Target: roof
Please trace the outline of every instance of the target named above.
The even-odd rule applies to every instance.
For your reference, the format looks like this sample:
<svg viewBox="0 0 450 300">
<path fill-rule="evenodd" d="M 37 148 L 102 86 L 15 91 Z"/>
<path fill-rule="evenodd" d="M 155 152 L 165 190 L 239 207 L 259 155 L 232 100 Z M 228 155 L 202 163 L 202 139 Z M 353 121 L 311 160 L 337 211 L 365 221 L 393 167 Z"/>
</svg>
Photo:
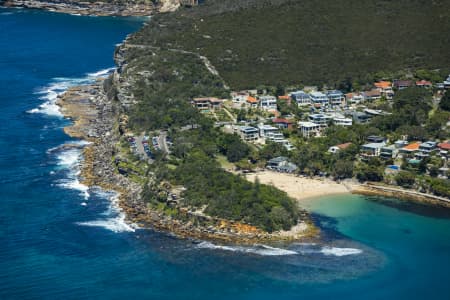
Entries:
<svg viewBox="0 0 450 300">
<path fill-rule="evenodd" d="M 422 80 L 418 81 L 416 81 L 416 85 L 419 86 L 431 86 L 432 84 L 430 81 Z"/>
<path fill-rule="evenodd" d="M 410 80 L 394 80 L 394 86 L 410 86 L 412 85 L 412 81 Z"/>
<path fill-rule="evenodd" d="M 292 124 L 292 121 L 282 118 L 275 118 L 271 121 L 274 123 Z"/>
<path fill-rule="evenodd" d="M 258 132 L 258 131 L 255 127 L 247 126 L 240 126 L 239 129 L 243 132 L 247 133 L 251 132 L 249 133 L 254 132 Z"/>
<path fill-rule="evenodd" d="M 345 143 L 337 145 L 335 146 L 342 150 L 343 150 L 347 148 L 353 143 L 350 142 L 346 142 L 348 143 Z"/>
<path fill-rule="evenodd" d="M 269 160 L 269 164 L 270 162 L 271 164 L 283 162 L 288 160 L 288 158 L 287 157 L 279 156 L 280 157 L 276 157 Z"/>
<path fill-rule="evenodd" d="M 412 143 L 402 148 L 404 150 L 411 151 L 415 151 L 419 149 L 421 143 L 419 142 L 414 142 L 416 143 Z"/>
<path fill-rule="evenodd" d="M 450 150 L 450 141 L 446 141 L 442 143 L 439 143 L 438 146 L 440 149 L 446 150 Z"/>
<path fill-rule="evenodd" d="M 379 143 L 371 143 L 363 145 L 362 147 L 366 148 L 377 149 L 385 146 L 387 144 L 383 142 Z"/>
<path fill-rule="evenodd" d="M 384 89 L 389 88 L 393 85 L 392 84 L 390 81 L 381 81 L 374 83 L 375 87 Z"/>
<path fill-rule="evenodd" d="M 381 92 L 379 90 L 375 89 L 372 89 L 374 90 L 364 92 L 365 96 L 372 97 L 377 96 L 381 96 Z"/>
<path fill-rule="evenodd" d="M 299 122 L 298 124 L 303 127 L 320 127 L 320 125 L 315 123 L 309 122 Z"/>
<path fill-rule="evenodd" d="M 258 102 L 256 98 L 251 96 L 248 96 L 247 98 L 247 102 L 252 103 L 257 103 Z"/>
<path fill-rule="evenodd" d="M 326 97 L 326 95 L 324 93 L 320 92 L 311 92 L 311 93 L 310 95 L 314 97 Z"/>
<path fill-rule="evenodd" d="M 277 99 L 282 100 L 288 100 L 291 98 L 287 95 L 282 95 L 277 97 L 279 98 Z"/>
</svg>

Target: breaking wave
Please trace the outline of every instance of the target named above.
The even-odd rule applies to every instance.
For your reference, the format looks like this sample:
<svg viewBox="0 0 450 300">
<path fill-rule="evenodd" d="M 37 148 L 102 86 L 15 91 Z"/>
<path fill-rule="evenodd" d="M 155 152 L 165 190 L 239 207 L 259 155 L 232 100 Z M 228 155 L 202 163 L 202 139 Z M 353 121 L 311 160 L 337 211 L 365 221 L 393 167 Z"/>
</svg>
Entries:
<svg viewBox="0 0 450 300">
<path fill-rule="evenodd" d="M 285 249 L 272 247 L 265 245 L 256 245 L 249 247 L 238 246 L 220 245 L 213 244 L 213 243 L 204 241 L 198 244 L 196 248 L 205 249 L 215 249 L 235 252 L 250 253 L 265 256 L 274 256 L 297 255 L 304 255 L 321 254 L 327 256 L 335 256 L 339 257 L 343 256 L 360 254 L 364 251 L 354 248 L 344 248 L 325 246 L 318 246 L 317 244 L 313 243 L 296 244 L 297 247 L 294 249 Z"/>
<path fill-rule="evenodd" d="M 126 221 L 126 217 L 124 213 L 118 208 L 117 204 L 118 198 L 118 194 L 101 190 L 97 190 L 96 195 L 100 197 L 109 198 L 110 204 L 107 210 L 100 215 L 107 216 L 107 218 L 94 220 L 92 221 L 78 222 L 75 224 L 82 226 L 94 227 L 98 227 L 106 229 L 117 233 L 122 232 L 134 232 L 137 228 L 136 224 L 131 224 Z"/>
<path fill-rule="evenodd" d="M 82 153 L 81 149 L 74 148 L 76 149 L 70 149 L 63 151 L 56 156 L 58 161 L 57 165 L 64 169 L 68 169 L 68 173 L 66 178 L 58 180 L 58 186 L 69 189 L 79 191 L 81 196 L 86 200 L 90 197 L 89 191 L 89 187 L 83 184 L 79 181 L 80 169 L 80 162 L 82 157 Z"/>
<path fill-rule="evenodd" d="M 35 92 L 36 95 L 40 95 L 39 99 L 45 101 L 37 107 L 27 111 L 29 113 L 33 114 L 37 113 L 55 117 L 63 117 L 63 116 L 58 105 L 56 104 L 58 96 L 62 95 L 66 90 L 72 87 L 79 85 L 90 84 L 99 78 L 104 77 L 111 73 L 115 68 L 106 68 L 93 73 L 87 73 L 85 77 L 81 78 L 76 78 L 58 77 L 54 78 L 48 85 L 42 88 Z"/>
<path fill-rule="evenodd" d="M 250 253 L 265 256 L 275 256 L 294 255 L 298 254 L 297 252 L 290 250 L 272 247 L 265 245 L 256 245 L 251 247 L 235 246 L 225 246 L 213 244 L 214 243 L 204 241 L 197 245 L 198 248 L 205 249 L 218 249 L 228 251 L 237 252 Z"/>
</svg>

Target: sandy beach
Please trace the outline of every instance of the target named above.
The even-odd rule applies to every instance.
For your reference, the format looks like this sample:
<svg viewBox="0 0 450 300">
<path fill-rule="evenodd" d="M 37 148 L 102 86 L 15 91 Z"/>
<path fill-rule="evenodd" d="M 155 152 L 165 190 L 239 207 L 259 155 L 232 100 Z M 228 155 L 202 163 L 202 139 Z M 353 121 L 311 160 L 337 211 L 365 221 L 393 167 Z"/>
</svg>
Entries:
<svg viewBox="0 0 450 300">
<path fill-rule="evenodd" d="M 341 184 L 329 179 L 319 179 L 302 177 L 291 174 L 281 173 L 270 171 L 263 171 L 261 172 L 248 174 L 245 176 L 247 180 L 254 182 L 257 177 L 261 183 L 275 186 L 279 189 L 286 192 L 290 196 L 298 200 L 328 195 L 341 194 L 346 194 L 351 193 L 351 187 L 346 184 Z"/>
</svg>

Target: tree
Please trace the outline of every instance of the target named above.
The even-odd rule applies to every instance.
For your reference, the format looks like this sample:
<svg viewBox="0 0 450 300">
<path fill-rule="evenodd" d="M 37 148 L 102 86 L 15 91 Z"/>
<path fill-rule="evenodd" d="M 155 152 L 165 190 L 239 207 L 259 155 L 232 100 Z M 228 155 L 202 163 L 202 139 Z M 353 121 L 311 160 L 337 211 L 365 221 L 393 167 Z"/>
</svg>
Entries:
<svg viewBox="0 0 450 300">
<path fill-rule="evenodd" d="M 415 182 L 415 175 L 410 172 L 406 171 L 401 171 L 395 176 L 395 180 L 397 183 L 397 185 L 407 188 L 412 188 Z"/>
<path fill-rule="evenodd" d="M 332 175 L 334 179 L 338 179 L 351 178 L 353 174 L 353 161 L 345 160 L 338 160 L 334 165 L 332 171 Z"/>
<path fill-rule="evenodd" d="M 450 111 L 450 93 L 447 91 L 442 97 L 440 101 L 439 106 L 440 108 L 446 111 Z"/>
</svg>

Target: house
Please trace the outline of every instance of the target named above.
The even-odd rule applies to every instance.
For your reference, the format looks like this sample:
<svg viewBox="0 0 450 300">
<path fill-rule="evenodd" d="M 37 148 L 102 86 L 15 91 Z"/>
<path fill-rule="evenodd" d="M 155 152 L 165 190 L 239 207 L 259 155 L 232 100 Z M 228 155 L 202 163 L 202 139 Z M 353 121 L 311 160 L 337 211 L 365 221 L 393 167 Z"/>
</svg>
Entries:
<svg viewBox="0 0 450 300">
<path fill-rule="evenodd" d="M 353 122 L 353 120 L 349 118 L 334 117 L 333 120 L 333 124 L 339 126 L 352 126 Z"/>
<path fill-rule="evenodd" d="M 450 74 L 445 81 L 443 83 L 444 89 L 449 89 L 450 87 Z"/>
<path fill-rule="evenodd" d="M 273 170 L 281 172 L 289 173 L 293 173 L 296 169 L 297 171 L 297 166 L 294 164 L 289 162 L 287 158 L 285 157 L 280 156 L 272 159 L 268 161 L 267 166 L 267 168 Z"/>
<path fill-rule="evenodd" d="M 241 105 L 246 103 L 249 95 L 247 92 L 243 91 L 239 92 L 232 92 L 231 94 L 232 102 L 235 104 L 241 104 Z"/>
<path fill-rule="evenodd" d="M 279 128 L 269 125 L 260 124 L 259 126 L 258 124 L 259 135 L 261 138 L 265 138 L 269 133 L 274 132 L 279 132 Z"/>
<path fill-rule="evenodd" d="M 437 146 L 437 143 L 432 141 L 428 141 L 421 144 L 420 143 L 419 149 L 422 153 L 426 153 L 428 154 L 436 150 Z"/>
<path fill-rule="evenodd" d="M 329 102 L 332 106 L 336 106 L 344 105 L 345 103 L 345 97 L 343 93 L 341 91 L 337 90 L 332 90 L 327 92 L 327 97 Z"/>
<path fill-rule="evenodd" d="M 380 150 L 380 155 L 378 155 L 382 158 L 387 159 L 395 158 L 397 156 L 398 152 L 398 150 L 395 145 L 391 145 L 383 147 Z"/>
<path fill-rule="evenodd" d="M 326 127 L 331 122 L 332 118 L 330 115 L 322 114 L 311 114 L 313 115 L 309 115 L 309 120 L 314 123 L 319 125 L 322 127 Z"/>
<path fill-rule="evenodd" d="M 343 126 L 351 126 L 353 122 L 353 120 L 349 118 L 347 118 L 343 115 L 339 113 L 331 113 L 328 115 L 332 118 L 333 122 L 334 125 Z"/>
<path fill-rule="evenodd" d="M 304 137 L 308 137 L 306 138 L 318 136 L 320 133 L 321 126 L 315 123 L 309 122 L 302 122 L 302 121 L 298 123 L 300 131 L 303 136 Z"/>
<path fill-rule="evenodd" d="M 353 119 L 356 122 L 354 123 L 362 124 L 367 123 L 371 118 L 371 116 L 363 112 L 360 112 L 356 111 L 351 114 Z"/>
<path fill-rule="evenodd" d="M 255 141 L 259 138 L 258 129 L 254 127 L 248 126 L 241 126 L 237 127 L 237 132 L 241 138 L 245 141 L 252 142 L 250 141 Z"/>
<path fill-rule="evenodd" d="M 310 95 L 311 101 L 316 107 L 320 107 L 325 106 L 327 105 L 329 101 L 327 96 L 324 93 L 320 92 L 311 92 Z"/>
<path fill-rule="evenodd" d="M 418 87 L 423 87 L 428 88 L 432 87 L 432 83 L 430 81 L 424 80 L 419 80 L 421 81 L 416 81 L 415 85 Z"/>
<path fill-rule="evenodd" d="M 394 142 L 395 147 L 398 148 L 402 148 L 406 146 L 407 144 L 408 146 L 408 142 L 405 140 L 398 140 Z"/>
<path fill-rule="evenodd" d="M 387 145 L 386 144 L 385 142 L 379 142 L 377 143 L 372 143 L 366 144 L 361 146 L 361 151 L 363 156 L 368 157 L 380 156 L 381 148 L 382 148 Z"/>
<path fill-rule="evenodd" d="M 440 150 L 443 151 L 450 151 L 450 141 L 445 141 L 441 143 L 440 143 L 437 145 Z"/>
<path fill-rule="evenodd" d="M 419 148 L 421 143 L 419 142 L 413 142 L 401 148 L 399 151 L 401 153 L 408 155 L 414 154 L 414 153 L 419 151 Z"/>
<path fill-rule="evenodd" d="M 328 149 L 328 152 L 333 153 L 333 154 L 339 152 L 339 151 L 347 149 L 351 144 L 352 146 L 352 143 L 350 142 L 346 143 L 333 146 Z"/>
<path fill-rule="evenodd" d="M 258 101 L 255 97 L 251 96 L 247 96 L 247 98 L 246 103 L 249 108 L 257 108 L 258 106 Z"/>
<path fill-rule="evenodd" d="M 413 82 L 410 80 L 394 80 L 394 82 L 393 84 L 396 89 L 401 90 L 409 87 L 413 85 Z"/>
<path fill-rule="evenodd" d="M 381 93 L 378 89 L 374 89 L 370 91 L 363 92 L 365 102 L 366 101 L 372 101 L 376 100 L 381 99 Z"/>
<path fill-rule="evenodd" d="M 272 119 L 272 121 L 278 128 L 283 129 L 292 129 L 292 121 L 282 118 L 276 118 Z"/>
<path fill-rule="evenodd" d="M 381 95 L 385 96 L 388 99 L 392 99 L 394 92 L 392 88 L 392 83 L 389 81 L 381 81 L 374 83 L 375 88 L 380 91 Z"/>
<path fill-rule="evenodd" d="M 385 141 L 385 138 L 381 136 L 377 136 L 371 135 L 366 138 L 366 142 L 367 141 L 371 143 L 381 143 Z"/>
<path fill-rule="evenodd" d="M 347 103 L 359 103 L 365 100 L 363 94 L 359 93 L 348 93 L 344 95 Z"/>
<path fill-rule="evenodd" d="M 220 110 L 223 106 L 223 100 L 215 98 L 210 98 L 210 107 L 214 110 Z"/>
<path fill-rule="evenodd" d="M 311 104 L 311 98 L 309 94 L 304 92 L 305 91 L 297 91 L 292 93 L 291 92 L 291 96 L 292 100 L 296 101 L 297 105 L 300 106 L 307 106 Z"/>
<path fill-rule="evenodd" d="M 270 111 L 271 110 L 277 110 L 277 101 L 275 97 L 273 96 L 263 96 L 259 97 L 259 106 L 261 109 Z"/>
</svg>

